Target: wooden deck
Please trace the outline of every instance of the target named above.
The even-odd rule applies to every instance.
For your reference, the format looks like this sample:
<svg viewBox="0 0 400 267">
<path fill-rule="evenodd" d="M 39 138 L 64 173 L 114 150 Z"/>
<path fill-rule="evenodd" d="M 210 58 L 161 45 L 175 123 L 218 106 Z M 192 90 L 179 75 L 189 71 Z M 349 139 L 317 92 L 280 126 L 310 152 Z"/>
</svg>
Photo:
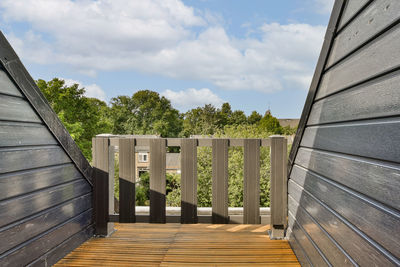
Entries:
<svg viewBox="0 0 400 267">
<path fill-rule="evenodd" d="M 134 224 L 116 224 L 117 231 L 109 238 L 93 238 L 83 244 L 57 263 L 56 266 L 251 266 L 300 266 L 287 241 L 279 240 L 270 240 L 267 234 L 268 226 L 255 225 L 209 224 L 157 224 L 138 223 Z"/>
</svg>

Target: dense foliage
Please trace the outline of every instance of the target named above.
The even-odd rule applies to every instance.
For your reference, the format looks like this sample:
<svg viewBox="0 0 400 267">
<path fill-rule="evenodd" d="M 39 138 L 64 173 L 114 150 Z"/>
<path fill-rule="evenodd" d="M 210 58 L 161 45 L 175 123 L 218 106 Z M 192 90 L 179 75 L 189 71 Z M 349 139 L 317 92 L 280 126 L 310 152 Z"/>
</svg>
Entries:
<svg viewBox="0 0 400 267">
<path fill-rule="evenodd" d="M 193 135 L 238 138 L 266 138 L 272 134 L 279 134 L 292 135 L 297 130 L 289 127 L 281 127 L 277 118 L 273 117 L 269 109 L 263 116 L 254 110 L 249 117 L 241 110 L 232 111 L 230 104 L 225 102 L 219 109 L 210 104 L 192 109 L 182 114 L 172 106 L 170 101 L 156 92 L 145 90 L 138 91 L 131 96 L 119 96 L 112 98 L 109 105 L 98 99 L 85 97 L 85 89 L 76 84 L 68 87 L 63 80 L 56 78 L 50 81 L 38 80 L 37 84 L 42 92 L 86 157 L 91 160 L 91 138 L 100 133 L 127 134 L 152 134 L 164 137 L 188 137 Z M 229 148 L 229 206 L 243 206 L 243 148 Z M 211 148 L 202 147 L 198 149 L 198 206 L 211 206 L 211 179 L 212 175 L 211 160 Z M 261 158 L 260 205 L 269 207 L 269 150 L 261 148 Z M 167 206 L 180 206 L 180 174 L 167 174 Z M 149 176 L 146 172 L 141 177 L 136 189 L 136 201 L 138 205 L 148 205 L 149 193 Z M 118 197 L 118 164 L 116 164 L 116 181 L 115 192 Z"/>
</svg>

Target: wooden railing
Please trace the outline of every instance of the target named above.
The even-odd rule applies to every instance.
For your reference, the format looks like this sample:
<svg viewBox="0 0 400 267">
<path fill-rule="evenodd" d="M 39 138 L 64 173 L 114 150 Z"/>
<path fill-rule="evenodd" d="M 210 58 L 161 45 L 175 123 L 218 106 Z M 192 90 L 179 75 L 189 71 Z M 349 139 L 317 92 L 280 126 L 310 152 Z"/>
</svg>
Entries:
<svg viewBox="0 0 400 267">
<path fill-rule="evenodd" d="M 272 136 L 267 139 L 256 139 L 182 138 L 136 138 L 132 136 L 98 136 L 93 139 L 93 166 L 95 170 L 94 185 L 94 200 L 96 231 L 97 235 L 108 235 L 113 229 L 112 222 L 131 223 L 136 222 L 135 205 L 135 147 L 142 146 L 149 147 L 150 157 L 150 214 L 147 219 L 151 223 L 166 223 L 166 155 L 167 147 L 180 147 L 181 159 L 181 223 L 199 223 L 197 212 L 197 147 L 212 147 L 212 208 L 211 223 L 229 223 L 228 206 L 228 147 L 243 147 L 244 156 L 243 199 L 243 224 L 260 224 L 260 147 L 270 147 L 271 155 L 270 207 L 271 215 L 271 235 L 274 239 L 283 237 L 287 219 L 287 181 L 286 177 L 287 155 L 287 140 L 282 136 Z M 114 153 L 117 146 L 119 150 L 119 215 L 114 214 Z"/>
</svg>

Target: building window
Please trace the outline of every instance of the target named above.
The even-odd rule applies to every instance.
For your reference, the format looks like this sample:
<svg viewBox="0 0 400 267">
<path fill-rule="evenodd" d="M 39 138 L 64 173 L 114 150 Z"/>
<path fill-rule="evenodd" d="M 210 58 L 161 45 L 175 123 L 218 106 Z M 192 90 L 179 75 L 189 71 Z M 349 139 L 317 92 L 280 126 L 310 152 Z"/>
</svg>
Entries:
<svg viewBox="0 0 400 267">
<path fill-rule="evenodd" d="M 144 162 L 148 162 L 148 153 L 139 153 L 138 161 L 142 163 Z"/>
</svg>

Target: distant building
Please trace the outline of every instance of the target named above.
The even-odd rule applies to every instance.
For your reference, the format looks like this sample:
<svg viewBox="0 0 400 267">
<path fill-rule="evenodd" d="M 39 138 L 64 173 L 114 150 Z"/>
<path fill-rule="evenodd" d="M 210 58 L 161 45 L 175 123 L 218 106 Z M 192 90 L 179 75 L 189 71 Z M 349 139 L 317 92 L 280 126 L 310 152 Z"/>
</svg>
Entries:
<svg viewBox="0 0 400 267">
<path fill-rule="evenodd" d="M 298 126 L 300 119 L 294 119 L 285 118 L 281 119 L 278 119 L 279 122 L 282 127 L 291 126 L 289 127 L 294 128 Z"/>
</svg>

